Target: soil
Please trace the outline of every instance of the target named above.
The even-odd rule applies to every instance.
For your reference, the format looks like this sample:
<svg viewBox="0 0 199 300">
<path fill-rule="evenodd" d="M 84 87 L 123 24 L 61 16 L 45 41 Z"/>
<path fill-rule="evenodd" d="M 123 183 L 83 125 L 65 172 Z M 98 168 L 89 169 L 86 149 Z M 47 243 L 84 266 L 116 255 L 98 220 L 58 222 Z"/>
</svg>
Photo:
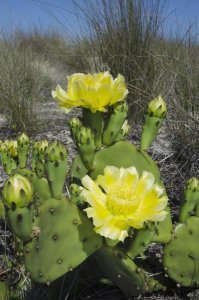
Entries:
<svg viewBox="0 0 199 300">
<path fill-rule="evenodd" d="M 184 184 L 189 177 L 194 176 L 199 176 L 199 167 L 180 157 L 174 151 L 171 144 L 166 130 L 163 127 L 156 140 L 150 148 L 149 152 L 152 157 L 158 164 L 160 168 L 162 179 L 165 185 L 170 202 L 173 220 L 177 222 L 179 207 L 182 197 L 182 192 Z M 69 133 L 69 129 L 67 123 L 69 119 L 81 113 L 79 109 L 75 109 L 67 115 L 57 107 L 54 102 L 37 104 L 36 109 L 38 113 L 38 122 L 40 125 L 35 132 L 32 133 L 31 139 L 35 140 L 44 139 L 52 140 L 57 139 L 64 143 L 69 151 L 69 166 L 71 163 L 71 159 L 74 155 L 75 151 L 74 145 Z M 125 300 L 129 299 L 122 294 L 116 287 L 103 287 L 96 289 L 95 285 L 87 287 L 80 295 L 73 299 L 77 300 L 90 299 L 112 299 Z M 133 299 L 179 299 L 199 299 L 199 289 L 190 289 L 180 288 L 173 284 L 173 287 L 164 292 L 157 293 L 138 297 Z M 6 224 L 1 224 L 0 241 L 0 252 L 1 258 L 6 254 L 9 259 L 14 259 L 13 253 L 14 246 L 10 244 L 11 238 L 11 234 L 7 229 Z M 10 129 L 8 124 L 2 116 L 0 118 L 0 140 L 16 138 L 16 133 Z M 5 259 L 0 262 L 0 279 L 9 278 L 10 281 L 17 280 L 17 276 L 20 276 L 19 271 L 15 270 L 7 274 Z M 152 264 L 158 265 L 161 254 L 160 247 L 154 244 L 146 251 L 152 258 Z M 141 132 L 141 126 L 133 126 L 130 138 L 134 144 L 138 144 Z M 0 165 L 0 189 L 2 188 L 7 177 Z M 33 297 L 29 299 L 38 299 Z"/>
</svg>

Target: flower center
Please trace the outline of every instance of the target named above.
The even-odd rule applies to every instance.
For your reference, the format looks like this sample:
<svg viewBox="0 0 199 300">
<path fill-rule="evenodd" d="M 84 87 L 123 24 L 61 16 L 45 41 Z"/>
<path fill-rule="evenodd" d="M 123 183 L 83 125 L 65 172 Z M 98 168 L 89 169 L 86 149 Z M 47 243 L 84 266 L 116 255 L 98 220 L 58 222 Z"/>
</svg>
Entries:
<svg viewBox="0 0 199 300">
<path fill-rule="evenodd" d="M 111 212 L 114 215 L 122 215 L 127 216 L 133 212 L 134 211 L 135 211 L 139 204 L 140 200 L 138 195 L 127 185 L 123 184 L 124 185 L 119 185 L 115 186 L 111 189 L 107 195 L 106 201 L 107 207 Z"/>
</svg>

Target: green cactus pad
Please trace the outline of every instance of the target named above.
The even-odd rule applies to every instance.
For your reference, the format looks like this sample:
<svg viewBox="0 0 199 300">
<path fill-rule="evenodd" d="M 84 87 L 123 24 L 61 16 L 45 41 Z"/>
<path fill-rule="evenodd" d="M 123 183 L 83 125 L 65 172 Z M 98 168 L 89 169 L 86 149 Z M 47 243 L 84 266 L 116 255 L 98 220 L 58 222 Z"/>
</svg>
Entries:
<svg viewBox="0 0 199 300">
<path fill-rule="evenodd" d="M 37 282 L 50 282 L 75 268 L 77 266 L 102 245 L 102 238 L 94 232 L 91 224 L 86 216 L 84 216 L 76 206 L 65 198 L 58 200 L 52 198 L 43 203 L 39 208 L 39 216 L 35 218 L 35 227 L 36 234 L 34 238 L 24 246 L 25 265 L 32 279 Z"/>
<path fill-rule="evenodd" d="M 68 155 L 67 150 L 63 144 L 58 141 L 52 141 L 48 146 L 45 152 L 45 160 L 44 167 L 45 171 L 49 184 L 52 195 L 55 198 L 57 198 L 62 197 L 61 196 L 66 178 L 67 173 L 67 169 Z"/>
<path fill-rule="evenodd" d="M 77 179 L 81 180 L 87 173 L 88 171 L 85 166 L 81 159 L 81 158 L 78 154 L 73 160 L 71 168 L 71 175 L 72 179 Z"/>
<path fill-rule="evenodd" d="M 90 174 L 91 178 L 95 179 L 99 174 L 103 174 L 104 169 L 107 165 L 111 166 L 112 165 L 118 167 L 122 167 L 127 168 L 133 166 L 135 166 L 141 176 L 143 170 L 151 172 L 154 176 L 157 182 L 160 176 L 159 170 L 155 163 L 146 152 L 138 150 L 134 145 L 127 141 L 121 141 L 116 143 L 112 146 L 107 148 L 102 149 L 96 153 L 93 164 L 93 170 Z"/>
<path fill-rule="evenodd" d="M 114 142 L 118 140 L 118 136 L 120 136 L 121 128 L 122 130 L 122 125 L 124 124 L 125 120 L 127 117 L 128 110 L 128 106 L 126 102 L 122 102 L 117 104 L 113 107 L 111 107 L 106 121 L 105 124 L 105 126 L 103 134 L 103 144 L 107 146 L 111 145 Z"/>
<path fill-rule="evenodd" d="M 173 231 L 173 227 L 171 217 L 171 213 L 170 208 L 168 205 L 165 210 L 166 210 L 168 214 L 167 215 L 165 219 L 157 224 L 155 234 L 152 241 L 155 242 L 164 244 L 169 242 L 171 238 Z"/>
<path fill-rule="evenodd" d="M 183 222 L 191 215 L 192 211 L 195 211 L 195 214 L 198 218 L 199 216 L 199 179 L 195 177 L 193 177 L 188 181 L 184 190 L 184 200 L 181 205 L 179 213 L 179 222 Z"/>
<path fill-rule="evenodd" d="M 67 171 L 67 160 L 65 159 L 62 161 L 58 161 L 54 162 L 48 161 L 45 162 L 45 169 L 47 176 L 51 192 L 53 197 L 58 198 L 60 197 L 63 190 L 64 184 L 66 179 Z"/>
<path fill-rule="evenodd" d="M 192 286 L 199 285 L 199 232 L 199 220 L 196 216 L 192 216 L 187 219 L 186 223 L 177 225 L 174 231 L 173 237 L 169 243 L 164 250 L 163 263 L 166 269 L 168 276 L 179 284 L 183 286 Z"/>
<path fill-rule="evenodd" d="M 145 151 L 137 149 L 134 145 L 127 141 L 120 141 L 111 146 L 107 148 L 103 148 L 96 152 L 93 163 L 93 168 L 89 175 L 92 179 L 96 179 L 99 174 L 103 174 L 104 169 L 107 165 L 111 166 L 112 165 L 120 168 L 121 167 L 127 168 L 133 166 L 135 166 L 141 176 L 143 170 L 150 172 L 154 175 L 156 182 L 162 185 L 160 181 L 160 173 L 158 168 L 154 161 L 151 158 Z M 74 178 L 80 179 L 87 174 L 87 170 L 79 156 L 76 156 L 73 162 L 71 169 L 71 176 Z"/>
<path fill-rule="evenodd" d="M 33 211 L 31 207 L 26 207 L 22 208 L 8 209 L 6 211 L 6 215 L 8 219 L 9 225 L 13 233 L 18 237 L 24 241 L 29 241 L 31 238 L 33 223 Z"/>
<path fill-rule="evenodd" d="M 112 249 L 107 247 L 101 247 L 96 253 L 96 258 L 98 263 L 102 270 L 108 277 L 112 281 L 129 297 L 130 297 L 142 294 L 145 292 L 149 292 L 157 290 L 164 289 L 162 285 L 158 281 L 154 280 L 152 276 L 148 276 L 142 269 L 138 268 L 136 264 L 126 255 L 120 250 L 115 248 Z"/>
<path fill-rule="evenodd" d="M 34 188 L 36 196 L 39 198 L 39 202 L 41 203 L 47 200 L 52 197 L 48 182 L 46 178 L 38 178 L 33 176 L 30 180 Z"/>
<path fill-rule="evenodd" d="M 1 159 L 3 166 L 4 171 L 9 175 L 10 175 L 12 171 L 16 168 L 17 165 L 15 160 L 10 154 L 6 152 L 2 152 L 1 155 Z"/>
<path fill-rule="evenodd" d="M 83 109 L 82 112 L 83 117 L 82 120 L 83 124 L 85 127 L 89 127 L 92 131 L 94 135 L 95 145 L 97 148 L 101 146 L 101 138 L 103 123 L 103 116 L 101 112 L 99 111 L 95 112 L 97 113 L 92 113 L 91 111 L 87 109 Z"/>
<path fill-rule="evenodd" d="M 18 157 L 19 165 L 20 168 L 25 168 L 27 162 L 28 152 L 30 144 L 30 142 L 29 137 L 25 134 L 23 133 L 18 137 L 17 144 Z"/>
</svg>

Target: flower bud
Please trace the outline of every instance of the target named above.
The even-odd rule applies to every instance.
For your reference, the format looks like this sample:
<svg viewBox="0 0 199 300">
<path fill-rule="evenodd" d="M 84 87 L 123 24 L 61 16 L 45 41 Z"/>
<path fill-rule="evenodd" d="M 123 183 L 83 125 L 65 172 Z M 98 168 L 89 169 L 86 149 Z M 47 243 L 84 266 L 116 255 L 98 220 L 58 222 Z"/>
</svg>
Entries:
<svg viewBox="0 0 199 300">
<path fill-rule="evenodd" d="M 90 128 L 89 128 L 82 126 L 79 128 L 79 133 L 77 137 L 77 142 L 82 145 L 87 144 L 87 145 L 91 144 L 92 141 L 94 146 L 94 136 Z"/>
<path fill-rule="evenodd" d="M 77 139 L 77 134 L 78 136 L 79 129 L 82 125 L 82 124 L 79 118 L 72 118 L 69 122 L 69 126 L 71 134 L 72 137 L 75 143 L 76 143 Z"/>
<path fill-rule="evenodd" d="M 5 152 L 4 153 L 6 152 L 10 154 L 12 158 L 13 157 L 16 157 L 17 155 L 17 141 L 11 140 L 5 140 L 1 145 L 1 152 Z"/>
<path fill-rule="evenodd" d="M 54 161 L 58 161 L 66 159 L 68 154 L 67 155 L 67 150 L 63 144 L 56 140 L 52 142 L 51 142 L 46 149 L 46 159 L 48 159 L 53 162 Z"/>
<path fill-rule="evenodd" d="M 37 143 L 37 149 L 40 154 L 44 154 L 46 149 L 48 146 L 48 141 L 46 140 L 42 140 L 38 142 Z"/>
<path fill-rule="evenodd" d="M 122 112 L 128 112 L 128 106 L 127 102 L 123 101 L 121 102 L 120 102 L 116 104 L 115 103 L 114 109 L 115 111 Z"/>
<path fill-rule="evenodd" d="M 148 113 L 151 114 L 156 117 L 160 118 L 164 117 L 164 116 L 166 113 L 166 104 L 165 102 L 160 95 L 159 96 L 149 102 L 148 107 Z"/>
<path fill-rule="evenodd" d="M 69 122 L 70 127 L 75 128 L 79 128 L 82 124 L 79 118 L 74 118 L 76 117 L 72 118 Z"/>
<path fill-rule="evenodd" d="M 18 174 L 15 174 L 9 178 L 5 184 L 3 191 L 3 200 L 5 204 L 9 207 L 13 206 L 13 205 L 21 208 L 23 207 L 27 207 L 31 202 L 33 198 L 33 191 L 32 186 L 28 179 Z"/>
<path fill-rule="evenodd" d="M 193 177 L 187 181 L 186 185 L 186 189 L 189 190 L 193 191 L 194 192 L 199 191 L 199 179 L 195 177 Z"/>
<path fill-rule="evenodd" d="M 26 145 L 30 143 L 30 140 L 28 136 L 24 133 L 22 133 L 18 138 L 17 142 L 21 145 L 27 144 Z"/>
</svg>

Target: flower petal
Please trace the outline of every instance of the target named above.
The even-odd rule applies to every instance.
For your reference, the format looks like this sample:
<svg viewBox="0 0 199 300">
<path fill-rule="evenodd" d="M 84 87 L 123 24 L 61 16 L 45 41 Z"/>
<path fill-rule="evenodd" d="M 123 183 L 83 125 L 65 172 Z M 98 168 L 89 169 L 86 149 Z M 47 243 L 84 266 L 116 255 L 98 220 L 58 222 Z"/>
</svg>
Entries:
<svg viewBox="0 0 199 300">
<path fill-rule="evenodd" d="M 141 177 L 138 182 L 136 189 L 136 193 L 139 195 L 142 195 L 142 197 L 151 189 L 154 183 L 154 179 L 155 181 L 153 174 L 149 172 L 145 171 L 143 171 L 143 173 Z"/>
<path fill-rule="evenodd" d="M 82 178 L 82 182 L 83 186 L 87 189 L 83 189 L 81 192 L 81 194 L 84 198 L 86 202 L 91 203 L 93 203 L 90 205 L 96 205 L 97 202 L 102 203 L 100 204 L 105 204 L 106 200 L 106 196 L 101 190 L 95 182 L 87 175 Z"/>
<path fill-rule="evenodd" d="M 86 75 L 82 73 L 76 73 L 68 77 L 68 81 L 67 92 L 63 90 L 60 86 L 57 86 L 56 91 L 52 91 L 52 97 L 60 102 L 60 107 L 65 109 L 67 111 L 73 107 L 77 106 L 89 109 L 93 112 L 100 111 L 106 111 L 106 107 L 124 99 L 128 91 L 125 84 L 124 77 L 120 75 L 114 80 L 109 71 L 92 74 L 88 74 Z"/>
<path fill-rule="evenodd" d="M 124 240 L 128 235 L 128 229 L 129 227 L 125 220 L 122 220 L 121 217 L 111 217 L 113 218 L 108 218 L 106 223 L 101 226 L 95 228 L 95 231 L 101 235 L 108 238 L 115 240 L 124 241 Z"/>
</svg>

